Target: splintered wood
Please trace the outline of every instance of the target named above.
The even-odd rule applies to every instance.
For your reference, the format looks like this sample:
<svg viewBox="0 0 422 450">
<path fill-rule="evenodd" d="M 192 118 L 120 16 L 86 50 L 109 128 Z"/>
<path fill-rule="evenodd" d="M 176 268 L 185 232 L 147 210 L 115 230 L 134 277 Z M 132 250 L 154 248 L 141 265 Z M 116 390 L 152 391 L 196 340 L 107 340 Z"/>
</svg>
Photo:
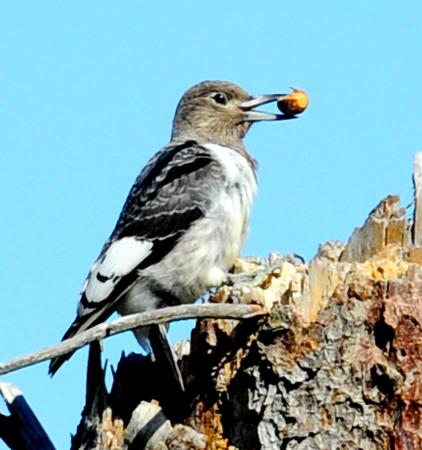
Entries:
<svg viewBox="0 0 422 450">
<path fill-rule="evenodd" d="M 115 372 L 114 384 L 107 401 L 116 418 L 121 418 L 125 427 L 123 449 L 145 448 L 150 450 L 181 449 L 229 450 L 280 449 L 288 450 L 358 448 L 369 450 L 422 449 L 422 268 L 419 248 L 412 243 L 411 228 L 398 196 L 388 196 L 371 212 L 362 227 L 356 229 L 347 243 L 333 242 L 321 245 L 316 256 L 307 264 L 298 256 L 271 255 L 267 258 L 240 259 L 235 265 L 227 283 L 211 295 L 209 302 L 260 305 L 269 314 L 246 320 L 201 319 L 197 322 L 190 340 L 177 348 L 181 370 L 187 386 L 186 398 L 177 397 L 168 389 L 165 377 L 148 357 L 137 355 L 123 356 Z M 109 437 L 112 422 L 102 419 L 108 433 L 99 433 L 99 440 Z M 162 420 L 148 412 L 158 409 Z M 120 440 L 121 429 L 117 426 L 116 431 Z"/>
<path fill-rule="evenodd" d="M 371 211 L 363 225 L 355 229 L 347 243 L 331 242 L 321 245 L 315 257 L 308 263 L 296 255 L 286 256 L 272 254 L 267 258 L 246 258 L 237 261 L 226 283 L 210 295 L 212 305 L 171 307 L 158 312 L 124 318 L 92 331 L 97 334 L 72 343 L 72 350 L 90 342 L 86 400 L 81 421 L 71 443 L 71 450 L 315 450 L 319 449 L 422 450 L 422 152 L 414 160 L 415 207 L 413 218 L 409 220 L 398 196 L 388 196 Z M 98 339 L 143 324 L 159 323 L 181 317 L 199 317 L 189 340 L 174 347 L 187 391 L 175 390 L 162 366 L 149 355 L 123 354 L 113 373 L 112 389 L 107 389 Z M 55 448 L 19 390 L 12 385 L 0 382 L 0 391 L 11 415 L 0 414 L 0 436 L 11 449 Z M 59 345 L 0 364 L 0 372 L 6 372 L 50 358 Z"/>
<path fill-rule="evenodd" d="M 168 376 L 151 357 L 134 354 L 123 355 L 113 373 L 113 384 L 109 393 L 104 382 L 105 370 L 101 369 L 100 346 L 91 344 L 87 400 L 80 426 L 72 440 L 72 449 L 149 450 L 271 450 L 354 449 L 377 450 L 417 450 L 422 448 L 422 214 L 420 209 L 422 186 L 422 155 L 417 155 L 415 162 L 416 213 L 410 223 L 398 196 L 388 196 L 370 213 L 364 224 L 353 232 L 347 244 L 332 242 L 321 245 L 315 257 L 308 263 L 298 256 L 271 255 L 267 258 L 250 258 L 238 260 L 225 284 L 210 295 L 209 302 L 223 306 L 253 308 L 252 314 L 223 316 L 231 319 L 198 319 L 189 341 L 181 343 L 175 349 L 186 388 L 186 393 L 175 392 L 168 380 Z"/>
<path fill-rule="evenodd" d="M 251 259 L 237 262 L 232 286 L 224 286 L 213 295 L 212 301 L 255 302 L 272 310 L 269 319 L 251 334 L 247 343 L 228 360 L 222 360 L 214 368 L 214 386 L 222 377 L 225 389 L 218 391 L 213 408 L 197 407 L 193 426 L 211 436 L 208 449 L 277 449 L 357 448 L 372 449 L 422 449 L 422 268 L 414 257 L 416 248 L 411 244 L 405 212 L 396 196 L 389 196 L 372 211 L 363 226 L 355 230 L 347 245 L 336 242 L 323 245 L 308 265 L 295 258 L 272 256 L 267 260 Z M 212 353 L 221 347 L 230 348 L 227 344 L 237 332 L 239 325 L 225 321 L 202 321 L 193 332 L 205 335 L 200 345 L 193 346 L 192 353 Z"/>
</svg>

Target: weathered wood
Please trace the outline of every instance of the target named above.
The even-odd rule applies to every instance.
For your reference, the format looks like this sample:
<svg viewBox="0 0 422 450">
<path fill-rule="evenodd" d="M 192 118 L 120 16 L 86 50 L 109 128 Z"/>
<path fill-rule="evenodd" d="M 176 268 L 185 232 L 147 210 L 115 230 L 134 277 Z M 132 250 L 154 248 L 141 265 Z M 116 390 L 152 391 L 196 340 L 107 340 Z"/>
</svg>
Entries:
<svg viewBox="0 0 422 450">
<path fill-rule="evenodd" d="M 363 262 L 370 259 L 389 245 L 395 244 L 402 248 L 407 246 L 408 236 L 408 227 L 405 208 L 400 206 L 400 196 L 390 195 L 379 203 L 370 214 L 362 227 L 356 228 L 344 250 L 340 258 L 341 262 Z"/>
<path fill-rule="evenodd" d="M 146 449 L 151 450 L 161 446 L 163 441 L 165 442 L 172 429 L 170 422 L 164 415 L 160 407 L 155 403 L 150 403 L 142 401 L 135 410 L 134 410 L 126 430 L 126 439 L 128 443 L 128 450 Z"/>
<path fill-rule="evenodd" d="M 107 436 L 107 432 L 103 433 L 104 425 L 100 424 L 98 418 L 104 418 L 109 416 L 103 414 L 106 408 L 108 395 L 105 383 L 106 368 L 102 368 L 101 357 L 101 342 L 95 341 L 90 344 L 88 359 L 86 390 L 85 406 L 82 414 L 82 418 L 77 428 L 77 433 L 71 438 L 71 450 L 77 450 L 81 448 L 95 448 L 98 441 L 105 442 Z M 119 435 L 116 430 L 119 430 L 119 426 L 113 428 L 115 434 Z M 107 426 L 111 422 L 106 420 Z M 123 436 L 123 427 L 120 434 Z"/>
<path fill-rule="evenodd" d="M 0 382 L 0 393 L 5 401 L 11 416 L 0 415 L 0 436 L 12 450 L 55 450 L 53 444 L 25 399 L 21 391 L 15 386 L 9 383 Z"/>
<path fill-rule="evenodd" d="M 57 356 L 63 355 L 80 348 L 92 342 L 107 338 L 114 335 L 142 326 L 203 317 L 230 318 L 239 320 L 261 315 L 266 314 L 263 310 L 253 305 L 215 305 L 203 304 L 201 305 L 185 305 L 163 308 L 159 310 L 145 312 L 138 314 L 134 314 L 119 318 L 110 323 L 102 323 L 56 345 L 19 357 L 0 363 L 0 375 L 4 374 L 45 361 Z"/>
<path fill-rule="evenodd" d="M 414 246 L 419 248 L 422 247 L 422 152 L 420 152 L 415 155 L 414 159 L 413 170 L 414 194 L 414 198 L 415 206 L 414 210 L 413 227 L 413 240 Z"/>
<path fill-rule="evenodd" d="M 171 424 L 165 417 L 160 407 L 155 403 L 149 403 L 142 401 L 134 411 L 126 430 L 126 434 L 127 450 L 136 450 L 140 449 L 151 450 L 164 450 L 168 448 L 175 450 L 179 449 L 184 450 L 188 449 L 193 450 L 205 450 L 207 443 L 207 437 L 189 427 L 179 424 L 174 427 Z"/>
<path fill-rule="evenodd" d="M 272 255 L 267 259 L 238 260 L 231 278 L 231 284 L 223 286 L 210 298 L 210 302 L 253 303 L 271 312 L 270 316 L 244 322 L 222 319 L 200 319 L 192 333 L 190 344 L 180 356 L 180 368 L 185 381 L 189 408 L 183 403 L 184 413 L 177 418 L 169 404 L 180 405 L 166 388 L 166 382 L 153 360 L 139 355 L 123 356 L 116 371 L 114 382 L 108 404 L 116 417 L 122 418 L 125 430 L 140 402 L 158 400 L 164 417 L 193 430 L 206 439 L 207 450 L 252 449 L 285 449 L 291 450 L 344 448 L 374 450 L 421 449 L 422 443 L 422 266 L 412 253 L 412 247 L 404 211 L 397 196 L 389 196 L 372 211 L 363 226 L 356 231 L 346 246 L 338 242 L 323 244 L 309 265 L 297 258 Z M 167 438 L 162 437 L 153 449 L 171 449 Z"/>
<path fill-rule="evenodd" d="M 210 296 L 210 302 L 218 307 L 251 308 L 241 321 L 228 314 L 214 318 L 204 313 L 192 332 L 191 339 L 175 349 L 186 392 L 181 396 L 169 381 L 167 375 L 152 357 L 137 354 L 123 355 L 113 373 L 113 385 L 106 390 L 98 345 L 91 345 L 86 406 L 83 419 L 72 442 L 72 450 L 133 450 L 137 449 L 160 450 L 259 450 L 363 449 L 368 450 L 418 450 L 422 448 L 422 255 L 417 224 L 411 228 L 398 196 L 388 196 L 371 212 L 363 225 L 356 229 L 346 245 L 335 241 L 321 245 L 316 256 L 308 263 L 295 256 L 285 257 L 275 254 L 266 259 L 250 258 L 236 263 L 229 281 Z M 416 199 L 415 222 L 420 215 L 420 202 Z M 418 192 L 419 176 L 415 161 L 415 185 Z M 153 322 L 130 322 L 133 327 Z M 5 418 L 0 416 L 0 429 Z"/>
</svg>

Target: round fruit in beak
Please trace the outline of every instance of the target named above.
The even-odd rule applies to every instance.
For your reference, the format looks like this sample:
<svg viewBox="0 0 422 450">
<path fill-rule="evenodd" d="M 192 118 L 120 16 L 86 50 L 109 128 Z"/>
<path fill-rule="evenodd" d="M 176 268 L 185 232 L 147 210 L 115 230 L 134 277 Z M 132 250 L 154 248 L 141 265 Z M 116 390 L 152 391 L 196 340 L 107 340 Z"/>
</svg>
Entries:
<svg viewBox="0 0 422 450">
<path fill-rule="evenodd" d="M 305 91 L 296 88 L 292 88 L 293 92 L 284 96 L 280 97 L 277 102 L 277 106 L 280 111 L 286 115 L 290 115 L 291 116 L 302 113 L 307 107 L 309 103 L 308 97 Z"/>
</svg>

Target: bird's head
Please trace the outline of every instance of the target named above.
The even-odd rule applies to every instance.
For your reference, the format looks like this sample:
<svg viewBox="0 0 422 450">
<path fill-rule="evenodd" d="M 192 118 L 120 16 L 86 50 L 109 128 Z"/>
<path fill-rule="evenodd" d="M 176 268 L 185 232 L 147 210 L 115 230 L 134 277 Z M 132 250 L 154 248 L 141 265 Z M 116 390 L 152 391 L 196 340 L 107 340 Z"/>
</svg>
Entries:
<svg viewBox="0 0 422 450">
<path fill-rule="evenodd" d="M 253 123 L 259 121 L 272 121 L 289 119 L 289 116 L 258 111 L 255 108 L 268 103 L 277 101 L 283 94 L 276 94 L 256 96 L 252 96 L 235 84 L 223 81 L 205 81 L 194 86 L 184 93 L 177 107 L 173 123 L 172 139 L 191 139 L 212 142 L 237 148 L 243 148 L 242 140 Z"/>
</svg>

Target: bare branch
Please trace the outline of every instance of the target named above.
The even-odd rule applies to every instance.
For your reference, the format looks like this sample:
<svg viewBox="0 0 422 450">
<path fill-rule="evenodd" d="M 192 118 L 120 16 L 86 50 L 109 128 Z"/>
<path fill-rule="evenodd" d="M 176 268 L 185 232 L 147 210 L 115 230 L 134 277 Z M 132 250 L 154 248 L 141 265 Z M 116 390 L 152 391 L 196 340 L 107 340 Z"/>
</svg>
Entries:
<svg viewBox="0 0 422 450">
<path fill-rule="evenodd" d="M 8 373 L 70 352 L 78 349 L 96 340 L 104 339 L 110 336 L 117 334 L 143 326 L 181 320 L 199 318 L 211 318 L 244 319 L 267 314 L 262 308 L 256 305 L 228 304 L 203 304 L 199 305 L 186 305 L 174 306 L 132 315 L 122 317 L 112 322 L 100 324 L 58 344 L 0 363 L 0 375 Z"/>
</svg>

